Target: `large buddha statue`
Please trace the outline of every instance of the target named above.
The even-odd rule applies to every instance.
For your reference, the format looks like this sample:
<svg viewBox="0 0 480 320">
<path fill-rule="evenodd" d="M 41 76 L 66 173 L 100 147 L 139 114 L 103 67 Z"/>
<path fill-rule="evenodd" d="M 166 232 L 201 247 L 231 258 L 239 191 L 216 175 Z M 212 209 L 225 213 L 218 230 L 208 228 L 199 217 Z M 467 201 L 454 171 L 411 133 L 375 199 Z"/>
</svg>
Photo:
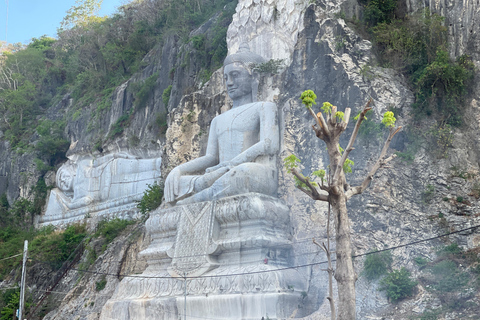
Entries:
<svg viewBox="0 0 480 320">
<path fill-rule="evenodd" d="M 207 148 L 204 156 L 182 164 L 172 170 L 165 181 L 165 201 L 171 203 L 185 204 L 218 199 L 223 197 L 253 192 L 275 196 L 278 186 L 276 156 L 279 150 L 279 129 L 277 105 L 271 102 L 256 102 L 259 79 L 254 67 L 266 61 L 262 57 L 249 51 L 247 47 L 243 47 L 235 54 L 229 55 L 224 62 L 224 77 L 229 97 L 233 100 L 233 108 L 215 117 L 210 126 Z"/>
<path fill-rule="evenodd" d="M 56 177 L 57 188 L 53 189 L 50 194 L 45 214 L 40 218 L 40 223 L 51 223 L 56 220 L 58 223 L 69 222 L 61 220 L 68 220 L 84 214 L 98 212 L 111 213 L 123 206 L 133 204 L 141 198 L 148 185 L 156 182 L 160 177 L 161 158 L 149 159 L 141 159 L 125 153 L 116 153 L 96 158 L 86 156 L 68 161 L 59 168 Z"/>
</svg>

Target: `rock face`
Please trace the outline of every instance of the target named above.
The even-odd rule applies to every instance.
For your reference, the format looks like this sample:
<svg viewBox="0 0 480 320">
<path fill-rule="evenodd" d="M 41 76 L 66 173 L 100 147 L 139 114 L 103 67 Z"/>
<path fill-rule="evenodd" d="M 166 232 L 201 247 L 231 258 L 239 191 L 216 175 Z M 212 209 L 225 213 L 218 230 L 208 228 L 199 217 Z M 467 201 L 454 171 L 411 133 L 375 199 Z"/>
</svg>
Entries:
<svg viewBox="0 0 480 320">
<path fill-rule="evenodd" d="M 303 28 L 303 14 L 306 8 L 307 2 L 302 0 L 250 0 L 248 1 L 239 1 L 233 20 L 229 27 L 227 35 L 227 42 L 230 54 L 237 52 L 241 44 L 245 42 L 248 42 L 253 51 L 267 59 L 283 59 L 287 65 L 290 63 L 294 47 L 297 41 L 298 34 Z"/>
<path fill-rule="evenodd" d="M 198 215 L 200 204 L 189 205 L 185 209 L 164 208 L 153 213 L 147 224 L 151 242 L 145 245 L 141 255 L 150 261 L 144 273 L 144 278 L 126 278 L 108 286 L 109 294 L 115 293 L 102 310 L 103 319 L 122 319 L 131 314 L 143 319 L 166 319 L 183 314 L 184 280 L 168 280 L 185 272 L 185 254 L 176 246 L 178 233 L 188 223 L 205 223 L 198 250 L 197 272 L 213 278 L 187 279 L 187 313 L 210 308 L 214 318 L 225 317 L 208 303 L 213 300 L 232 304 L 241 301 L 228 295 L 232 291 L 245 293 L 245 302 L 252 297 L 284 304 L 288 309 L 296 298 L 300 306 L 290 314 L 277 308 L 260 310 L 270 317 L 305 317 L 309 319 L 329 319 L 329 306 L 325 298 L 328 279 L 324 271 L 326 256 L 311 242 L 311 238 L 326 242 L 327 206 L 311 200 L 294 187 L 294 179 L 281 168 L 278 173 L 278 200 L 255 194 L 246 198 L 236 196 L 214 202 L 230 211 L 228 217 L 222 210 Z M 260 79 L 259 100 L 273 100 L 278 106 L 280 129 L 280 154 L 277 166 L 282 167 L 280 159 L 292 153 L 301 158 L 305 175 L 328 165 L 324 146 L 311 129 L 312 119 L 297 99 L 303 90 L 313 89 L 319 97 L 318 102 L 329 101 L 341 110 L 348 106 L 356 113 L 369 99 L 373 97 L 373 121 L 379 122 L 379 115 L 389 108 L 395 108 L 397 121 L 408 130 L 412 127 L 410 107 L 415 98 L 402 76 L 395 71 L 376 66 L 371 43 L 360 36 L 340 16 L 341 11 L 348 17 L 362 17 L 357 1 L 317 1 L 313 4 L 297 1 L 264 1 L 240 0 L 228 36 L 231 51 L 235 52 L 243 41 L 249 43 L 251 49 L 268 57 L 285 59 L 286 67 L 280 74 Z M 437 147 L 430 140 L 416 141 L 406 134 L 399 134 L 391 144 L 392 150 L 406 153 L 417 144 L 413 161 L 403 161 L 397 158 L 388 169 L 379 171 L 366 192 L 350 200 L 348 208 L 352 226 L 355 263 L 360 278 L 357 282 L 357 319 L 408 319 L 430 309 L 440 309 L 443 303 L 420 283 L 414 296 L 391 307 L 384 293 L 378 291 L 378 281 L 369 282 L 361 275 L 364 257 L 359 256 L 375 249 L 389 248 L 408 244 L 392 251 L 394 268 L 407 267 L 415 278 L 423 272 L 414 260 L 419 257 L 432 261 L 437 248 L 454 241 L 464 249 L 478 249 L 480 236 L 475 229 L 428 241 L 412 243 L 480 224 L 479 210 L 480 86 L 479 81 L 466 101 L 465 127 L 453 131 L 454 140 L 445 157 L 438 157 L 431 150 Z M 223 74 L 218 70 L 201 90 L 193 90 L 192 70 L 182 70 L 184 77 L 174 77 L 171 101 L 164 107 L 160 101 L 161 93 L 170 83 L 166 75 L 176 54 L 175 38 L 167 38 L 171 48 L 158 49 L 145 59 L 151 63 L 138 78 L 144 79 L 159 70 L 164 76 L 157 81 L 159 87 L 142 113 L 137 114 L 124 136 L 103 145 L 108 152 L 123 150 L 149 158 L 162 156 L 162 178 L 175 167 L 205 154 L 212 118 L 231 108 L 223 84 Z M 468 53 L 480 68 L 478 2 L 457 0 L 449 2 L 430 2 L 429 6 L 445 16 L 451 42 L 450 50 L 453 57 Z M 375 131 L 360 137 L 350 158 L 355 162 L 352 173 L 347 176 L 352 185 L 360 183 L 381 148 L 382 132 Z M 87 298 L 76 300 L 72 297 L 51 319 L 77 319 L 76 314 L 82 319 L 99 319 L 101 300 L 89 317 L 80 312 Z M 151 117 L 161 110 L 169 110 L 166 138 L 158 138 L 149 127 Z M 81 153 L 91 136 L 81 136 L 87 125 L 79 120 L 67 128 L 77 146 L 70 154 Z M 123 87 L 118 89 L 118 99 L 125 99 L 115 107 L 103 133 L 113 124 L 133 100 L 133 94 Z M 297 267 L 298 275 L 265 272 L 272 278 L 261 281 L 262 271 L 283 267 Z M 406 1 L 401 4 L 409 14 L 424 9 L 424 2 Z M 11 170 L 19 174 L 22 169 L 11 169 L 20 163 L 10 163 L 0 166 L 0 183 Z M 242 275 L 235 278 L 223 277 L 229 259 Z M 129 146 L 128 135 L 140 127 L 140 148 Z M 274 208 L 280 215 L 263 219 L 261 214 L 265 208 Z M 447 316 L 452 319 L 479 315 L 468 309 L 463 316 L 455 312 Z M 427 120 L 416 125 L 425 136 L 431 124 Z M 478 307 L 478 294 L 465 296 L 464 300 Z M 273 235 L 281 235 L 283 248 L 278 252 Z M 246 240 L 239 243 L 235 236 L 243 232 Z M 280 11 L 283 24 L 273 14 L 275 8 Z M 262 48 L 262 32 L 270 42 Z M 246 311 L 232 308 L 236 313 L 251 317 Z M 242 274 L 246 271 L 259 271 L 258 276 Z M 244 254 L 256 262 L 241 261 Z M 272 301 L 269 293 L 281 290 Z M 340 145 L 345 146 L 349 130 Z M 288 221 L 292 227 L 282 227 Z M 271 287 L 262 285 L 274 282 Z M 264 293 L 257 292 L 257 285 Z"/>
</svg>

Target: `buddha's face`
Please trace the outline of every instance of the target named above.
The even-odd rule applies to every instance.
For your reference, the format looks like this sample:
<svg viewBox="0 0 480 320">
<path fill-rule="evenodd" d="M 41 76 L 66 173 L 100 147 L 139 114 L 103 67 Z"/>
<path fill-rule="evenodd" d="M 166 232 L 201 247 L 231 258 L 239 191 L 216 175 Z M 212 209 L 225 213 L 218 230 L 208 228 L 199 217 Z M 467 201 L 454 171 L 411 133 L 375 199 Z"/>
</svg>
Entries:
<svg viewBox="0 0 480 320">
<path fill-rule="evenodd" d="M 58 170 L 57 175 L 57 187 L 64 192 L 73 191 L 74 171 L 73 167 L 69 165 L 65 166 L 63 166 Z"/>
<path fill-rule="evenodd" d="M 224 77 L 226 84 L 228 94 L 230 98 L 234 101 L 247 97 L 251 97 L 252 93 L 252 88 L 253 76 L 249 72 L 242 64 L 236 62 L 224 66 Z"/>
</svg>

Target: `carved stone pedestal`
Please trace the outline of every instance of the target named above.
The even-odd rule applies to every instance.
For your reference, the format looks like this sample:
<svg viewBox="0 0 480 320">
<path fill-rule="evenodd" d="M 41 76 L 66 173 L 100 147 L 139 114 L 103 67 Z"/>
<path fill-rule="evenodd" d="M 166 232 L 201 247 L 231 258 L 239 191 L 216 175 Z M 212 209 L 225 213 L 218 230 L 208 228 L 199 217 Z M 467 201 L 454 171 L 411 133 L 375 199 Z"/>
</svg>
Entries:
<svg viewBox="0 0 480 320">
<path fill-rule="evenodd" d="M 148 259 L 148 267 L 142 275 L 127 277 L 123 279 L 113 297 L 104 307 L 100 319 L 182 319 L 186 309 L 187 318 L 230 319 L 247 319 L 258 320 L 262 318 L 279 319 L 290 317 L 302 300 L 302 292 L 306 291 L 307 277 L 292 267 L 294 263 L 291 250 L 289 210 L 280 200 L 264 195 L 252 193 L 218 200 L 186 205 L 155 211 L 145 223 L 152 240 L 150 246 L 140 254 Z"/>
</svg>

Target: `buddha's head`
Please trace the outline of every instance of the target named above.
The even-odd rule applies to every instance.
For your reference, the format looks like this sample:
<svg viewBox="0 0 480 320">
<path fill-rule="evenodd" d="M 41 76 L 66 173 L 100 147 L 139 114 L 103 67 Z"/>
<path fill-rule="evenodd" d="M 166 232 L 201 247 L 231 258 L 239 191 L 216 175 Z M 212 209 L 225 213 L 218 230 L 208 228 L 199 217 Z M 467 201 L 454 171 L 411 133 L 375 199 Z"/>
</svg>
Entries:
<svg viewBox="0 0 480 320">
<path fill-rule="evenodd" d="M 57 172 L 56 179 L 56 183 L 58 188 L 63 191 L 66 192 L 73 192 L 73 184 L 75 176 L 75 170 L 74 166 L 70 163 L 67 162 L 67 163 L 61 166 Z"/>
<path fill-rule="evenodd" d="M 242 45 L 237 53 L 227 56 L 224 62 L 224 77 L 229 97 L 233 100 L 233 106 L 235 107 L 256 101 L 258 90 L 258 74 L 255 70 L 256 66 L 265 62 L 265 59 L 259 55 L 249 51 L 248 45 Z"/>
</svg>

